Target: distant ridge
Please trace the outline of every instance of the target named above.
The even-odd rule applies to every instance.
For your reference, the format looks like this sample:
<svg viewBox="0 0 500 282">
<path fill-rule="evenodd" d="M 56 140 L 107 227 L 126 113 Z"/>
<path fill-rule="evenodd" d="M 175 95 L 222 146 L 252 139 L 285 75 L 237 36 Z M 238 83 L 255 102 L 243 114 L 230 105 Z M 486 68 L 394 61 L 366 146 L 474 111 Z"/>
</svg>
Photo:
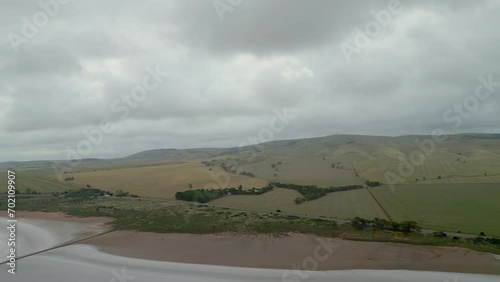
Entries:
<svg viewBox="0 0 500 282">
<path fill-rule="evenodd" d="M 412 135 L 390 136 L 367 135 L 345 134 L 337 134 L 327 136 L 296 139 L 279 140 L 241 147 L 211 148 L 201 148 L 179 149 L 172 148 L 164 149 L 155 149 L 142 151 L 120 158 L 109 159 L 91 158 L 80 159 L 81 162 L 95 162 L 116 161 L 123 160 L 127 161 L 132 160 L 144 160 L 146 159 L 156 161 L 167 160 L 184 160 L 204 158 L 226 155 L 236 155 L 245 152 L 252 152 L 286 147 L 303 146 L 307 144 L 327 144 L 331 143 L 344 144 L 352 144 L 379 145 L 383 144 L 390 145 L 396 145 L 402 141 L 411 142 L 407 144 L 413 144 L 413 139 L 420 138 L 431 137 L 431 135 Z M 482 140 L 500 140 L 500 133 L 461 133 L 459 134 L 447 135 L 447 140 L 469 140 L 473 139 Z M 0 162 L 0 167 L 3 167 L 34 164 L 32 165 L 38 165 L 56 162 L 65 162 L 65 160 L 35 160 L 31 161 L 12 161 Z"/>
</svg>

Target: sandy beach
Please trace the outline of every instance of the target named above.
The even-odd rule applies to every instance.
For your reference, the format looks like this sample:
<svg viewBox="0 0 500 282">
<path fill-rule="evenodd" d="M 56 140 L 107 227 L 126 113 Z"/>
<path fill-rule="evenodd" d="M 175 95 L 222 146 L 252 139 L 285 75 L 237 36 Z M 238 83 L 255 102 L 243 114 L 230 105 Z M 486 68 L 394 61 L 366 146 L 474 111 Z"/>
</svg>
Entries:
<svg viewBox="0 0 500 282">
<path fill-rule="evenodd" d="M 349 241 L 336 238 L 323 238 L 311 235 L 293 233 L 279 236 L 263 235 L 225 234 L 209 235 L 145 233 L 130 231 L 119 231 L 110 233 L 81 242 L 98 247 L 101 251 L 117 255 L 152 260 L 187 263 L 220 265 L 244 267 L 286 269 L 307 269 L 312 266 L 317 270 L 376 269 L 394 269 L 493 274 L 500 274 L 500 261 L 493 254 L 483 253 L 461 248 L 447 247 L 414 246 L 401 244 Z M 317 265 L 311 261 L 312 258 L 316 261 Z M 316 260 L 314 252 L 318 253 Z"/>
</svg>

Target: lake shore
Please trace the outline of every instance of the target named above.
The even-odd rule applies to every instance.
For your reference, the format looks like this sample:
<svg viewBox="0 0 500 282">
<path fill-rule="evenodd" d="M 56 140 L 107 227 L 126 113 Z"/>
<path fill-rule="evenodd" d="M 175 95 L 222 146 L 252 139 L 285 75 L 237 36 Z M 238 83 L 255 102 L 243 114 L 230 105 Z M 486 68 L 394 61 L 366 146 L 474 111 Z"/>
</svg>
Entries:
<svg viewBox="0 0 500 282">
<path fill-rule="evenodd" d="M 325 238 L 309 234 L 291 233 L 277 235 L 261 234 L 210 234 L 156 233 L 129 231 L 113 231 L 78 243 L 97 247 L 101 251 L 112 255 L 149 260 L 196 264 L 275 269 L 328 270 L 370 269 L 377 270 L 406 270 L 469 273 L 500 275 L 500 257 L 489 253 L 484 253 L 462 248 L 452 247 L 422 246 L 388 243 L 347 241 L 337 238 Z M 57 212 L 19 212 L 18 219 L 35 219 L 56 222 L 75 223 L 87 229 L 74 234 L 77 239 L 111 228 L 112 218 L 84 218 L 71 216 Z"/>
<path fill-rule="evenodd" d="M 403 244 L 349 241 L 336 238 L 325 238 L 306 234 L 292 233 L 279 235 L 249 234 L 209 234 L 205 235 L 185 234 L 163 234 L 128 231 L 116 231 L 81 242 L 98 247 L 103 252 L 116 255 L 150 260 L 186 263 L 219 265 L 241 267 L 313 270 L 338 270 L 361 269 L 388 270 L 408 270 L 450 272 L 490 274 L 500 275 L 500 260 L 492 254 L 479 252 L 463 248 L 407 245 Z"/>
<path fill-rule="evenodd" d="M 21 220 L 24 218 L 29 219 L 40 219 L 45 220 L 58 221 L 78 223 L 90 225 L 97 225 L 105 229 L 109 229 L 111 227 L 111 223 L 115 220 L 113 218 L 105 217 L 80 217 L 69 215 L 65 213 L 61 212 L 53 212 L 31 211 L 17 211 L 16 215 L 16 219 Z M 6 210 L 2 210 L 0 213 L 0 217 L 7 217 L 8 215 Z"/>
</svg>

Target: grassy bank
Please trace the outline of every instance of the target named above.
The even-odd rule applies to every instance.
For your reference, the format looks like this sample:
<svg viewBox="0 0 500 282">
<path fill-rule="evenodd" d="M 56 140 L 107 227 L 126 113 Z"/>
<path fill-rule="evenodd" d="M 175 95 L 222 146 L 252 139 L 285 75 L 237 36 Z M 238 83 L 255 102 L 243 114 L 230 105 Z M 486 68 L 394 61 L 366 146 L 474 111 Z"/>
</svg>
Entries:
<svg viewBox="0 0 500 282">
<path fill-rule="evenodd" d="M 17 210 L 31 211 L 64 212 L 74 216 L 89 217 L 111 217 L 116 219 L 113 228 L 117 230 L 132 230 L 163 233 L 191 233 L 195 234 L 218 233 L 278 233 L 297 232 L 314 234 L 329 237 L 339 237 L 350 240 L 400 243 L 418 245 L 463 247 L 480 251 L 500 254 L 500 246 L 484 243 L 471 243 L 464 239 L 440 238 L 419 233 L 407 233 L 367 228 L 360 230 L 355 229 L 349 224 L 338 224 L 329 218 L 321 219 L 301 217 L 283 214 L 279 212 L 264 213 L 260 212 L 248 212 L 227 208 L 209 206 L 202 204 L 186 203 L 175 201 L 108 197 L 93 197 L 89 199 L 80 199 L 57 197 L 44 194 L 40 195 L 18 195 Z M 0 203 L 4 202 L 5 195 L 1 195 Z M 1 208 L 6 208 L 4 203 Z"/>
</svg>

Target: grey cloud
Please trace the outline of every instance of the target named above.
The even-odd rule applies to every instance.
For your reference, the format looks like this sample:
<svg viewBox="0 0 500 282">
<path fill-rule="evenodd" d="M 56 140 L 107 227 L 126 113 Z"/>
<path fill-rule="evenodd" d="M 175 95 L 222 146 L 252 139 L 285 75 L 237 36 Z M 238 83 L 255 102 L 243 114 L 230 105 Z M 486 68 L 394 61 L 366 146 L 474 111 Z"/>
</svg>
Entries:
<svg viewBox="0 0 500 282">
<path fill-rule="evenodd" d="M 314 49 L 331 41 L 336 41 L 342 32 L 349 28 L 354 24 L 367 18 L 372 8 L 384 8 L 385 2 L 348 1 L 331 1 L 327 0 L 313 1 L 289 1 L 285 0 L 271 1 L 255 1 L 245 0 L 232 11 L 224 13 L 224 21 L 220 20 L 214 8 L 204 1 L 194 3 L 189 1 L 185 4 L 179 6 L 175 13 L 185 41 L 188 44 L 207 48 L 212 52 L 220 54 L 230 54 L 244 52 L 262 55 L 270 55 L 278 53 L 298 51 L 310 48 Z M 193 11 L 196 11 L 196 16 L 192 17 Z"/>
<path fill-rule="evenodd" d="M 245 0 L 220 20 L 211 1 L 73 1 L 62 7 L 59 13 L 15 54 L 7 38 L 9 32 L 21 33 L 22 17 L 29 18 L 40 9 L 35 1 L 9 1 L 0 12 L 0 130 L 2 135 L 0 160 L 60 159 L 66 156 L 66 146 L 74 147 L 85 137 L 81 130 L 97 128 L 103 118 L 112 117 L 116 128 L 89 157 L 119 157 L 145 149 L 176 147 L 236 146 L 268 124 L 274 110 L 285 107 L 299 114 L 276 139 L 297 138 L 343 133 L 387 135 L 430 134 L 433 129 L 439 127 L 455 132 L 497 132 L 500 112 L 499 89 L 456 129 L 443 119 L 444 112 L 474 93 L 479 76 L 493 75 L 494 81 L 500 81 L 500 36 L 498 32 L 500 5 L 497 1 L 401 1 L 404 8 L 368 47 L 362 49 L 348 63 L 339 47 L 342 42 L 351 42 L 356 28 L 363 29 L 373 18 L 370 12 L 385 9 L 389 1 L 305 1 L 292 0 L 266 1 Z M 147 68 L 157 66 L 171 75 L 129 114 L 126 120 L 120 120 L 111 109 L 112 103 L 141 83 Z"/>
</svg>

